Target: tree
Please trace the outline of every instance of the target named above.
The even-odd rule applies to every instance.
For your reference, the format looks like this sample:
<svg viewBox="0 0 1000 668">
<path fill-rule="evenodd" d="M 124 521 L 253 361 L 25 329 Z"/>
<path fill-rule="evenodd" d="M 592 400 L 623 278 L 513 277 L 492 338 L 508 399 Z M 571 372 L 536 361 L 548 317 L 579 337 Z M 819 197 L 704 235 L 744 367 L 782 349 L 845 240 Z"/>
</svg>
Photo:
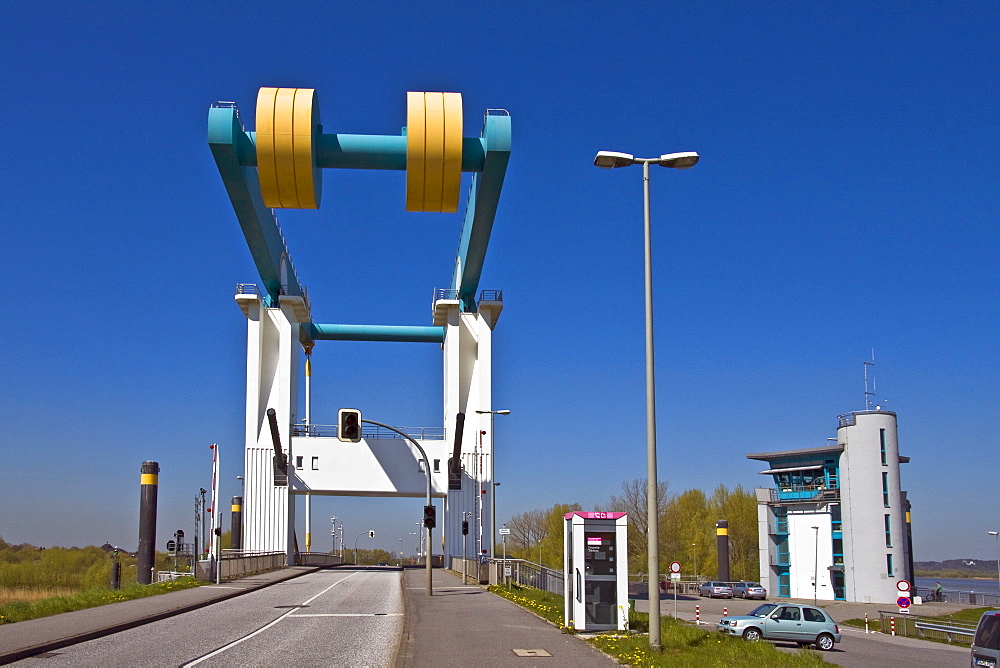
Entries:
<svg viewBox="0 0 1000 668">
<path fill-rule="evenodd" d="M 532 550 L 538 546 L 546 534 L 547 530 L 546 523 L 546 510 L 536 509 L 522 513 L 511 518 L 507 525 L 511 532 L 509 537 L 508 550 L 511 555 L 531 561 L 538 559 L 538 553 L 536 548 L 532 556 Z"/>
<path fill-rule="evenodd" d="M 565 513 L 582 509 L 578 504 L 556 504 L 547 510 L 539 509 L 525 512 L 513 517 L 506 525 L 511 531 L 508 546 L 508 555 L 541 564 L 550 568 L 561 569 L 563 561 L 563 530 Z"/>
<path fill-rule="evenodd" d="M 647 569 L 648 539 L 647 478 L 636 478 L 622 482 L 622 496 L 613 495 L 606 505 L 598 509 L 608 512 L 627 512 L 628 532 L 628 558 L 631 572 L 643 572 Z M 665 534 L 663 525 L 669 501 L 667 483 L 659 481 L 657 485 L 657 510 L 659 522 L 662 554 L 662 538 Z"/>
<path fill-rule="evenodd" d="M 726 520 L 729 525 L 730 574 L 734 581 L 745 580 L 753 581 L 759 579 L 759 557 L 757 503 L 755 494 L 738 485 L 730 491 L 723 485 L 719 485 L 708 500 L 711 511 L 717 518 Z"/>
<path fill-rule="evenodd" d="M 661 564 L 673 561 L 681 562 L 685 573 L 693 575 L 714 573 L 715 564 L 714 521 L 710 517 L 706 496 L 700 489 L 690 489 L 670 499 L 661 526 Z M 699 573 L 695 573 L 696 562 Z"/>
</svg>

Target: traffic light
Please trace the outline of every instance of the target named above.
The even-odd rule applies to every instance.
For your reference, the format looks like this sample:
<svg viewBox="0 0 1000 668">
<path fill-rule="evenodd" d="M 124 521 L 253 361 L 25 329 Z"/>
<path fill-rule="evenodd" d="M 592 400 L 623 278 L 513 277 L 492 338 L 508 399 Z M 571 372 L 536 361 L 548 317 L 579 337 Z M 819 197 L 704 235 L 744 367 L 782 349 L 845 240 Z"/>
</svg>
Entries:
<svg viewBox="0 0 1000 668">
<path fill-rule="evenodd" d="M 462 535 L 468 535 L 469 531 L 469 522 L 467 521 L 463 521 L 462 524 Z"/>
<path fill-rule="evenodd" d="M 374 538 L 375 536 L 375 532 L 374 530 L 370 530 L 369 532 L 369 536 L 370 538 Z"/>
<path fill-rule="evenodd" d="M 338 440 L 345 442 L 351 442 L 356 443 L 361 441 L 362 423 L 361 411 L 357 409 L 340 409 L 338 415 Z"/>
<path fill-rule="evenodd" d="M 436 527 L 436 511 L 435 506 L 431 505 L 424 506 L 424 519 L 423 521 L 424 527 L 432 529 Z"/>
</svg>

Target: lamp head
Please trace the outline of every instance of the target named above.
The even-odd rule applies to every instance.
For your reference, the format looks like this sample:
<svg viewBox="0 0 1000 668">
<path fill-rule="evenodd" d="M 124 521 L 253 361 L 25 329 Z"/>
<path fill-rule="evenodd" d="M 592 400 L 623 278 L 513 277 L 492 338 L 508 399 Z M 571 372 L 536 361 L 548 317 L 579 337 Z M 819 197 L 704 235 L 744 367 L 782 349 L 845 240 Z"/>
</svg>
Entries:
<svg viewBox="0 0 1000 668">
<path fill-rule="evenodd" d="M 658 163 L 662 166 L 678 169 L 687 169 L 692 167 L 698 162 L 700 157 L 697 152 L 680 152 L 661 155 Z"/>
<path fill-rule="evenodd" d="M 603 151 L 599 151 L 594 160 L 594 165 L 600 168 L 604 168 L 608 169 L 627 166 L 634 163 L 634 155 L 619 152 Z"/>
</svg>

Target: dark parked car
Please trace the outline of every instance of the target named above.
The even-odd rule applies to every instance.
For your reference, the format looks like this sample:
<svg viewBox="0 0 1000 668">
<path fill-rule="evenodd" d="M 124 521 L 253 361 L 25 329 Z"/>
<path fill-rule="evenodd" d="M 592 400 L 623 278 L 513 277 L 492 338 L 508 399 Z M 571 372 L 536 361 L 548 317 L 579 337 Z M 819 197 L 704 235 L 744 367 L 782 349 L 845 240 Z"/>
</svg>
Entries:
<svg viewBox="0 0 1000 668">
<path fill-rule="evenodd" d="M 732 588 L 728 583 L 722 582 L 706 582 L 701 585 L 699 589 L 700 596 L 716 597 L 723 598 L 733 598 L 733 592 Z"/>
<path fill-rule="evenodd" d="M 977 627 L 971 650 L 971 665 L 975 667 L 996 668 L 1000 659 L 1000 611 L 987 611 L 982 616 Z"/>
<path fill-rule="evenodd" d="M 802 605 L 778 605 L 769 603 L 759 606 L 748 615 L 727 617 L 720 620 L 717 626 L 717 631 L 733 636 L 740 636 L 749 641 L 757 641 L 761 639 L 797 642 L 800 646 L 815 645 L 819 650 L 830 651 L 841 639 L 840 629 L 826 611 L 818 607 Z"/>
<path fill-rule="evenodd" d="M 766 589 L 760 584 L 755 582 L 739 582 L 732 585 L 733 596 L 748 599 L 758 599 L 762 600 L 766 599 L 767 595 Z"/>
</svg>

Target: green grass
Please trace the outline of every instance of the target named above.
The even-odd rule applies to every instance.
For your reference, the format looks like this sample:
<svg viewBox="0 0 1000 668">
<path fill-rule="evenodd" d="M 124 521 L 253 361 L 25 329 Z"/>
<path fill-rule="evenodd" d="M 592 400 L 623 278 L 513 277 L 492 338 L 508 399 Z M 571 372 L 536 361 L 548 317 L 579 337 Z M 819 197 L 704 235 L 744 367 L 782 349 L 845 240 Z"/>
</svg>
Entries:
<svg viewBox="0 0 1000 668">
<path fill-rule="evenodd" d="M 946 615 L 930 616 L 945 622 L 951 620 L 969 622 L 978 622 L 984 612 L 996 609 L 989 607 L 980 607 L 960 610 Z M 964 640 L 957 640 L 949 642 L 946 638 L 927 635 L 921 636 L 912 629 L 908 636 L 934 642 L 965 647 L 969 647 L 971 640 L 971 636 L 955 636 L 959 638 L 964 638 Z M 845 625 L 864 629 L 865 623 L 863 619 L 850 619 L 839 623 Z M 877 616 L 873 619 L 869 618 L 869 629 L 880 630 L 880 620 Z M 898 635 L 903 635 L 904 625 L 902 621 L 898 621 L 896 627 Z M 905 616 L 901 614 L 896 618 L 901 620 Z"/>
<path fill-rule="evenodd" d="M 17 601 L 0 606 L 0 624 L 6 624 L 124 601 L 147 597 L 199 586 L 204 583 L 189 577 L 172 581 L 147 585 L 134 584 L 126 586 L 119 590 L 100 588 L 86 590 L 73 595 L 52 597 L 29 602 Z"/>
<path fill-rule="evenodd" d="M 661 617 L 661 652 L 655 653 L 649 648 L 648 635 L 648 614 L 633 612 L 629 613 L 631 633 L 608 633 L 596 634 L 586 640 L 625 665 L 642 666 L 700 667 L 711 666 L 812 666 L 823 665 L 824 661 L 818 652 L 811 650 L 797 650 L 791 653 L 780 651 L 768 642 L 751 643 L 719 634 L 667 616 Z M 532 588 L 513 585 L 509 588 L 495 585 L 488 590 L 519 604 L 567 631 L 563 625 L 563 600 L 561 596 Z"/>
</svg>

